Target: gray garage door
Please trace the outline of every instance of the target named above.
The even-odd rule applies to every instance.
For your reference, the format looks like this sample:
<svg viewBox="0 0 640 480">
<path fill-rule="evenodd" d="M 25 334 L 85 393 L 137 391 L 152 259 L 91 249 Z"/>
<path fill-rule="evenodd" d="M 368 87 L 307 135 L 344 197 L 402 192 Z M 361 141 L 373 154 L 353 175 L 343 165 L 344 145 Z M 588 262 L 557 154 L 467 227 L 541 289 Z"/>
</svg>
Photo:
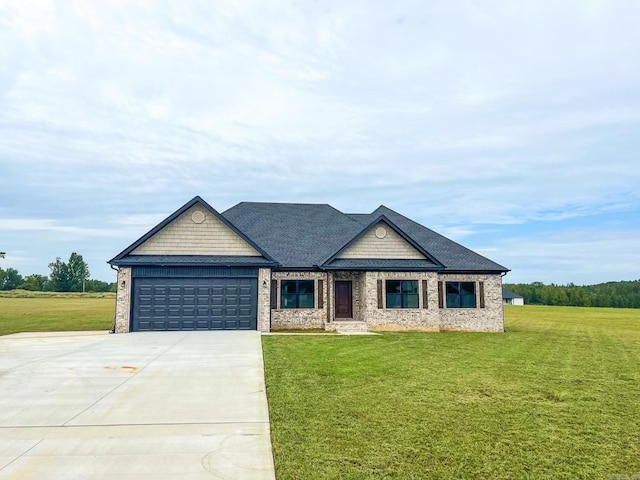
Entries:
<svg viewBox="0 0 640 480">
<path fill-rule="evenodd" d="M 223 330 L 230 329 L 255 330 L 257 326 L 257 278 L 245 277 L 222 277 L 202 278 L 174 277 L 172 278 L 134 278 L 133 283 L 132 331 L 183 330 Z"/>
</svg>

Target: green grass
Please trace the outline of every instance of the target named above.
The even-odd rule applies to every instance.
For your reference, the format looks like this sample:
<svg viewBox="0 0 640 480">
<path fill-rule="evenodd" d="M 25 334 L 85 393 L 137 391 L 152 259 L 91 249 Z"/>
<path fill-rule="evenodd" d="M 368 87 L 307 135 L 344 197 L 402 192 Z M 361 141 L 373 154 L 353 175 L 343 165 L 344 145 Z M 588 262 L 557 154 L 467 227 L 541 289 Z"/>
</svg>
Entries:
<svg viewBox="0 0 640 480">
<path fill-rule="evenodd" d="M 629 478 L 640 473 L 640 310 L 526 306 L 505 308 L 507 334 L 459 333 L 387 333 L 381 336 L 264 336 L 263 341 L 274 454 L 278 479 L 428 479 L 552 479 Z"/>
<path fill-rule="evenodd" d="M 55 331 L 106 330 L 111 328 L 115 312 L 115 294 L 104 293 L 100 294 L 65 293 L 12 291 L 0 293 L 0 335 L 22 332 Z"/>
<path fill-rule="evenodd" d="M 640 310 L 528 306 L 505 308 L 507 334 L 455 333 L 388 333 L 378 336 L 273 335 L 263 337 L 267 385 L 276 468 L 279 479 L 426 479 L 516 479 L 633 478 L 640 473 Z M 26 331 L 104 330 L 111 328 L 115 304 L 114 294 L 62 294 L 17 291 L 0 293 L 0 335 Z"/>
</svg>

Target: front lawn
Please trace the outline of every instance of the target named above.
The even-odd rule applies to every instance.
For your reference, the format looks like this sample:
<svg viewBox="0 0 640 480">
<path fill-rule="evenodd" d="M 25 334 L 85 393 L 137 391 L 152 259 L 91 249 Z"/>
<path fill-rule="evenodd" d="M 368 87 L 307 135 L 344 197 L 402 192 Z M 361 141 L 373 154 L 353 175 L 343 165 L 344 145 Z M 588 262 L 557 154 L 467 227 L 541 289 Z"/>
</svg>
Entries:
<svg viewBox="0 0 640 480">
<path fill-rule="evenodd" d="M 506 308 L 507 334 L 455 333 L 386 333 L 380 336 L 263 336 L 263 341 L 274 454 L 278 479 L 445 478 L 529 479 L 632 478 L 640 469 L 640 310 L 524 306 Z"/>
<path fill-rule="evenodd" d="M 115 294 L 106 293 L 98 294 L 35 292 L 17 291 L 0 293 L 0 335 L 22 332 L 55 331 L 106 330 L 111 328 L 115 313 Z"/>
</svg>

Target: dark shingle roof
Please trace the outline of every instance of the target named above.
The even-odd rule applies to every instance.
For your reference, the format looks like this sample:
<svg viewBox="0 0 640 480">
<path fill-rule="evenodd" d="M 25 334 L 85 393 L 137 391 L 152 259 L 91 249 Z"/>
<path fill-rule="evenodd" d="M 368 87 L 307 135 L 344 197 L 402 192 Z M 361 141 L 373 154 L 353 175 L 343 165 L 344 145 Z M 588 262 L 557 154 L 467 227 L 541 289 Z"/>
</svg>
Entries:
<svg viewBox="0 0 640 480">
<path fill-rule="evenodd" d="M 504 299 L 523 298 L 523 297 L 503 287 L 502 290 L 502 296 Z"/>
<path fill-rule="evenodd" d="M 220 214 L 198 196 L 190 201 L 110 261 L 112 265 L 129 266 L 146 264 L 165 265 L 230 265 L 273 266 L 306 269 L 326 268 L 400 270 L 432 270 L 458 272 L 507 272 L 506 268 L 413 221 L 382 205 L 371 214 L 345 214 L 326 204 L 298 204 L 242 202 Z M 133 250 L 198 201 L 257 250 L 263 257 L 192 255 L 130 255 Z M 335 259 L 336 254 L 349 245 L 379 221 L 384 221 L 407 241 L 426 256 L 425 260 L 360 259 Z"/>
<path fill-rule="evenodd" d="M 235 225 L 256 243 L 283 267 L 294 268 L 307 268 L 320 265 L 363 229 L 362 225 L 336 209 L 326 204 L 295 204 L 242 202 L 221 214 Z"/>
<path fill-rule="evenodd" d="M 310 268 L 321 266 L 349 242 L 371 224 L 378 217 L 383 216 L 417 244 L 442 266 L 440 270 L 449 271 L 506 272 L 508 269 L 413 221 L 386 207 L 381 206 L 370 214 L 345 214 L 326 204 L 290 204 L 242 202 L 221 214 L 235 225 L 266 252 L 284 268 Z M 366 262 L 359 260 L 362 269 L 366 263 L 372 269 L 391 264 L 375 259 L 366 259 Z M 427 261 L 429 265 L 423 263 L 424 268 L 434 269 L 434 262 Z M 333 259 L 326 267 L 333 268 L 337 259 Z M 349 263 L 341 261 L 340 265 L 345 266 Z"/>
<path fill-rule="evenodd" d="M 202 255 L 129 255 L 121 259 L 112 261 L 112 265 L 123 266 L 150 265 L 167 266 L 199 266 L 203 265 L 212 266 L 273 266 L 277 264 L 262 257 L 252 256 L 224 256 Z"/>
</svg>

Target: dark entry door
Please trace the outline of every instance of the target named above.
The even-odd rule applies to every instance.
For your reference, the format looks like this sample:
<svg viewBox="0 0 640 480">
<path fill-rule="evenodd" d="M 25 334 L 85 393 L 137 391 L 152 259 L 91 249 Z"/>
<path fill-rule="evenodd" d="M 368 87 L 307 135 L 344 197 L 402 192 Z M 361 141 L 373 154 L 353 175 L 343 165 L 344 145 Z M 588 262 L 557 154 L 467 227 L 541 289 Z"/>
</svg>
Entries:
<svg viewBox="0 0 640 480">
<path fill-rule="evenodd" d="M 352 281 L 335 281 L 335 318 L 352 318 Z"/>
</svg>

